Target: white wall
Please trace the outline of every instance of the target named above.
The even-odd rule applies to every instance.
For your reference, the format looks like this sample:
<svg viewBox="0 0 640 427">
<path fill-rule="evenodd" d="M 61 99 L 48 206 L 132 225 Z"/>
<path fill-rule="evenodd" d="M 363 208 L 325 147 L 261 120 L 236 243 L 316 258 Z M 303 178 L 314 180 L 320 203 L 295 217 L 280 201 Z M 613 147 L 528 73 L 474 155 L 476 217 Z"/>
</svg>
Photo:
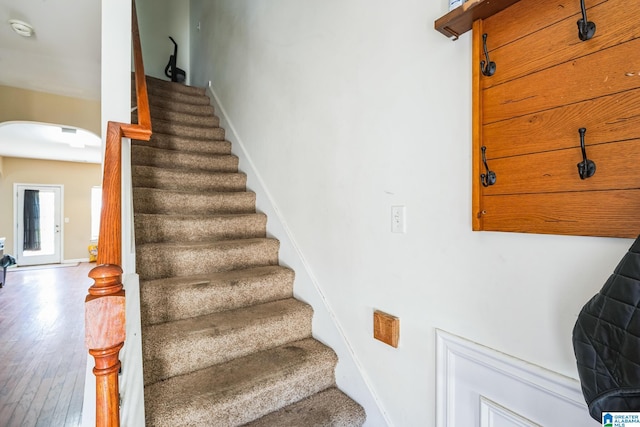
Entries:
<svg viewBox="0 0 640 427">
<path fill-rule="evenodd" d="M 191 0 L 191 22 L 201 21 L 201 30 L 192 32 L 191 83 L 203 86 L 209 79 L 283 219 L 335 315 L 393 426 L 435 425 L 435 327 L 571 377 L 577 377 L 571 343 L 571 330 L 581 306 L 599 289 L 632 241 L 623 239 L 471 232 L 471 33 L 454 43 L 433 30 L 433 21 L 448 10 L 447 1 L 311 0 Z M 400 346 L 396 350 L 372 339 L 372 310 L 380 309 L 401 318 Z M 407 234 L 390 233 L 390 206 L 407 206 Z"/>
<path fill-rule="evenodd" d="M 187 72 L 189 76 L 190 51 L 189 44 L 189 0 L 138 0 L 136 2 L 146 75 L 168 80 L 164 73 L 165 68 L 174 50 L 174 46 L 168 37 L 172 36 L 178 45 L 178 57 L 177 66 Z"/>
<path fill-rule="evenodd" d="M 123 139 L 122 193 L 123 229 L 122 256 L 123 280 L 124 288 L 127 294 L 126 305 L 126 342 L 120 354 L 122 372 L 120 376 L 121 422 L 123 426 L 136 426 L 144 424 L 143 386 L 142 370 L 139 295 L 139 282 L 135 270 L 135 253 L 133 245 L 133 223 L 130 157 L 130 139 Z M 102 2 L 101 61 L 101 114 L 103 149 L 106 138 L 107 121 L 130 123 L 131 75 L 131 2 L 127 0 L 109 0 Z M 83 427 L 95 426 L 95 393 L 96 389 L 95 380 L 92 370 L 95 364 L 93 358 L 89 357 L 87 361 L 82 422 Z"/>
</svg>

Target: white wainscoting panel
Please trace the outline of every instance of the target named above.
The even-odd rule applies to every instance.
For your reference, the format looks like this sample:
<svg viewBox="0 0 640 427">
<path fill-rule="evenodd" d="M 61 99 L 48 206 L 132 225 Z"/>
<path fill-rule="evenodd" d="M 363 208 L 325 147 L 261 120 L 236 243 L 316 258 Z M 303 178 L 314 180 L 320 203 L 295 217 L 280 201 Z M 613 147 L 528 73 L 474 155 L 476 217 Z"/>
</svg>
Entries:
<svg viewBox="0 0 640 427">
<path fill-rule="evenodd" d="M 601 425 L 589 416 L 578 381 L 569 378 L 437 329 L 437 390 L 436 395 L 437 427 L 596 427 Z"/>
<path fill-rule="evenodd" d="M 480 426 L 483 427 L 540 427 L 540 425 L 533 422 L 488 399 L 481 395 L 480 400 Z"/>
</svg>

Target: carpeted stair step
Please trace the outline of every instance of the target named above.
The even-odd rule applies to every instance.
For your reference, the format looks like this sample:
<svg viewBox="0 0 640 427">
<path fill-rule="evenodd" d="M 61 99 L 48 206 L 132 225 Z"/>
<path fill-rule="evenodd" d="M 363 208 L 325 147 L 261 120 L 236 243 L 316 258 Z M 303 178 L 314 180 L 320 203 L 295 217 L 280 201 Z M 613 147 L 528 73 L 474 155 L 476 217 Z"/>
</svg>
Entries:
<svg viewBox="0 0 640 427">
<path fill-rule="evenodd" d="M 231 154 L 231 142 L 224 140 L 217 140 L 190 138 L 156 132 L 154 132 L 151 137 L 150 141 L 132 140 L 132 145 L 139 145 L 171 150 L 196 153 L 221 154 Z"/>
<path fill-rule="evenodd" d="M 301 340 L 310 336 L 313 311 L 310 306 L 293 298 L 281 300 L 225 311 L 187 319 L 148 326 L 143 329 L 143 357 L 145 385 L 150 384 L 176 376 L 199 370 L 256 352 L 266 350 L 293 341 Z"/>
<path fill-rule="evenodd" d="M 252 239 L 229 240 L 212 242 L 184 242 L 150 243 L 137 245 L 136 254 L 137 270 L 142 280 L 146 280 L 169 277 L 201 274 L 270 265 L 277 265 L 278 259 L 279 240 L 269 238 L 254 238 Z"/>
<path fill-rule="evenodd" d="M 244 427 L 280 427 L 285 426 L 308 427 L 346 427 L 361 426 L 366 420 L 366 416 L 362 407 L 336 388 L 333 387 L 313 395 L 301 401 L 288 406 L 265 416 L 256 421 L 248 423 Z"/>
<path fill-rule="evenodd" d="M 161 79 L 156 77 L 148 76 L 147 74 L 146 78 L 147 90 L 153 87 L 158 87 L 163 88 L 166 90 L 181 92 L 193 95 L 204 95 L 207 90 L 203 87 L 192 86 L 184 84 L 171 81 L 167 79 Z M 131 74 L 131 88 L 132 92 L 135 92 L 135 74 L 133 71 Z"/>
<path fill-rule="evenodd" d="M 132 178 L 134 187 L 140 187 L 155 188 L 171 190 L 196 191 L 243 191 L 246 187 L 246 175 L 242 173 L 217 173 L 197 171 L 186 171 L 175 169 L 165 169 L 148 166 L 132 165 Z"/>
<path fill-rule="evenodd" d="M 192 95 L 172 92 L 161 89 L 149 89 L 148 96 L 150 111 L 157 110 L 165 110 L 193 114 L 200 116 L 211 114 L 212 108 L 208 95 Z M 133 113 L 137 112 L 137 95 L 132 89 L 131 96 L 131 104 Z M 183 101 L 176 101 L 176 99 L 183 99 Z"/>
<path fill-rule="evenodd" d="M 146 76 L 147 87 L 160 87 L 168 90 L 190 94 L 195 95 L 205 95 L 206 88 L 202 87 L 191 86 L 180 83 L 170 81 L 157 78 L 156 77 Z M 134 87 L 132 81 L 132 89 Z"/>
<path fill-rule="evenodd" d="M 163 98 L 174 103 L 181 103 L 195 105 L 210 105 L 210 98 L 204 94 L 187 93 L 156 85 L 148 85 L 148 94 L 150 99 L 157 98 Z"/>
<path fill-rule="evenodd" d="M 153 130 L 162 133 L 192 138 L 205 138 L 215 140 L 221 140 L 225 139 L 225 133 L 223 129 L 217 126 L 219 121 L 218 117 L 212 116 L 213 126 L 199 126 L 169 122 L 161 120 L 153 120 L 152 123 Z"/>
<path fill-rule="evenodd" d="M 266 237 L 266 215 L 256 212 L 256 195 L 246 190 L 246 175 L 238 172 L 238 164 L 204 88 L 196 88 L 147 77 L 153 134 L 150 142 L 132 141 L 132 171 L 137 271 L 139 275 L 144 368 L 146 424 L 150 426 L 235 426 L 253 422 L 255 426 L 341 426 L 358 427 L 365 422 L 364 410 L 335 387 L 334 371 L 337 359 L 333 351 L 311 337 L 312 308 L 293 297 L 294 271 L 278 264 L 279 241 Z"/>
<path fill-rule="evenodd" d="M 212 106 L 209 104 L 197 104 L 177 103 L 171 100 L 156 95 L 149 98 L 150 110 L 159 109 L 196 115 L 200 116 L 210 114 Z M 135 96 L 132 96 L 132 106 L 137 105 Z"/>
<path fill-rule="evenodd" d="M 181 95 L 192 97 L 199 97 L 206 96 L 206 89 L 203 87 L 190 86 L 174 82 L 157 79 L 147 79 L 147 89 L 149 94 L 172 93 L 170 94 Z M 132 81 L 132 90 L 135 89 L 135 81 Z"/>
<path fill-rule="evenodd" d="M 168 121 L 181 124 L 192 124 L 196 126 L 219 126 L 219 119 L 213 112 L 213 106 L 210 107 L 210 112 L 201 115 L 192 113 L 187 113 L 163 109 L 155 107 L 151 108 L 150 113 L 152 121 L 155 119 L 159 120 Z"/>
<path fill-rule="evenodd" d="M 148 97 L 150 111 L 153 115 L 154 111 L 162 110 L 192 114 L 199 116 L 213 115 L 214 111 L 210 102 L 209 97 L 205 94 L 184 94 L 180 93 L 171 95 L 172 91 L 161 88 L 159 89 L 153 89 L 149 86 Z M 131 99 L 132 113 L 137 111 L 137 96 L 135 89 L 131 90 Z M 189 102 L 176 102 L 175 97 L 185 97 Z"/>
<path fill-rule="evenodd" d="M 217 127 L 219 124 L 219 119 L 213 112 L 213 107 L 211 106 L 210 110 L 203 114 L 189 113 L 163 109 L 155 106 L 151 106 L 150 111 L 150 116 L 153 124 L 156 120 L 161 120 L 167 122 L 171 122 L 175 124 L 200 126 L 205 127 Z M 132 123 L 138 123 L 138 110 L 133 110 L 131 118 Z"/>
<path fill-rule="evenodd" d="M 314 339 L 305 339 L 243 357 L 218 365 L 149 385 L 145 387 L 146 425 L 175 427 L 184 426 L 236 426 L 249 422 L 335 385 L 334 370 L 337 359 L 332 350 Z"/>
<path fill-rule="evenodd" d="M 151 213 L 184 215 L 191 214 L 195 215 L 241 213 L 254 213 L 256 196 L 253 192 L 240 191 L 230 192 L 193 192 L 140 187 L 133 189 L 134 208 L 136 213 Z"/>
<path fill-rule="evenodd" d="M 135 144 L 131 146 L 132 156 L 132 163 L 136 165 L 164 168 L 189 169 L 195 171 L 234 172 L 238 172 L 238 157 L 229 154 L 219 155 L 204 153 L 193 153 L 176 151 L 157 148 Z"/>
<path fill-rule="evenodd" d="M 142 322 L 146 325 L 178 320 L 226 310 L 235 309 L 251 305 L 293 297 L 294 270 L 277 265 L 272 265 L 245 269 L 191 276 L 177 277 L 144 281 L 140 282 Z"/>
<path fill-rule="evenodd" d="M 135 214 L 135 236 L 139 244 L 176 241 L 191 242 L 251 238 L 260 238 L 266 236 L 266 215 L 261 213 L 221 215 L 180 215 L 142 214 Z"/>
</svg>

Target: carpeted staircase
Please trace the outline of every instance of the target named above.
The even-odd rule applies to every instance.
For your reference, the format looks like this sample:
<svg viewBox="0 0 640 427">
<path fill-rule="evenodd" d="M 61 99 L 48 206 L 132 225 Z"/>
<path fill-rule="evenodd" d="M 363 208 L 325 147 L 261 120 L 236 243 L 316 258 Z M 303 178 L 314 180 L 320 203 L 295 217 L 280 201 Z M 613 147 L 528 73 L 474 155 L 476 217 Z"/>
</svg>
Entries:
<svg viewBox="0 0 640 427">
<path fill-rule="evenodd" d="M 147 77 L 153 132 L 151 142 L 133 141 L 132 152 L 137 270 L 140 275 L 146 424 L 150 426 L 361 426 L 366 418 L 363 408 L 336 388 L 334 373 L 337 358 L 332 350 L 311 337 L 312 308 L 293 298 L 294 271 L 278 265 L 279 241 L 266 237 L 266 215 L 256 212 L 255 194 L 245 190 L 246 176 L 238 171 L 238 159 L 234 155 L 204 90 Z"/>
</svg>

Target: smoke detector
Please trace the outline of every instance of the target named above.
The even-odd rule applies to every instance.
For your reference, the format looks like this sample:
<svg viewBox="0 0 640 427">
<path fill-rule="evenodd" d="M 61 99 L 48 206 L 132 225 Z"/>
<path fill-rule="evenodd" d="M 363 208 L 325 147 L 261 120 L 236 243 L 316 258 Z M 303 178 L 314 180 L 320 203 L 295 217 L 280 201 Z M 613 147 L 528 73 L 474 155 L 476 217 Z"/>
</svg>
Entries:
<svg viewBox="0 0 640 427">
<path fill-rule="evenodd" d="M 13 31 L 20 35 L 24 37 L 29 37 L 33 35 L 34 31 L 33 27 L 27 23 L 16 19 L 12 19 L 8 21 Z"/>
</svg>

